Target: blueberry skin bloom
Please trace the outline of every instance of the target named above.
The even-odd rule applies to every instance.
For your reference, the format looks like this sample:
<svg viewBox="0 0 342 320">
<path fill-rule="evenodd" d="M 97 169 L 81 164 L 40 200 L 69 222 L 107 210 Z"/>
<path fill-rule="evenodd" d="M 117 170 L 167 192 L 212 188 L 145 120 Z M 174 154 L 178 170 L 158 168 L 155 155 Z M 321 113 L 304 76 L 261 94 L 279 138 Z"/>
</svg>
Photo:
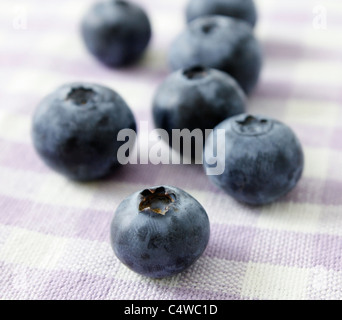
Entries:
<svg viewBox="0 0 342 320">
<path fill-rule="evenodd" d="M 38 153 L 47 165 L 58 172 L 74 180 L 85 181 L 94 180 L 105 176 L 110 173 L 112 168 L 118 165 L 117 152 L 122 143 L 117 141 L 117 135 L 121 129 L 129 129 L 136 130 L 136 124 L 133 114 L 122 98 L 114 91 L 100 85 L 85 83 L 73 83 L 62 86 L 42 100 L 36 110 L 33 118 L 32 135 L 34 145 Z"/>
<path fill-rule="evenodd" d="M 304 163 L 304 157 L 302 147 L 298 139 L 290 128 L 281 122 L 266 117 L 258 116 L 254 116 L 243 114 L 231 118 L 218 125 L 208 139 L 206 147 L 216 151 L 216 148 L 225 148 L 225 157 L 218 159 L 220 165 L 225 166 L 225 170 L 222 175 L 214 176 L 210 176 L 211 181 L 238 201 L 253 205 L 261 205 L 271 203 L 285 195 L 296 186 L 302 175 Z M 225 129 L 225 141 L 219 141 L 217 144 L 217 130 Z M 208 158 L 205 164 L 205 168 L 209 167 L 208 163 L 213 159 Z"/>
<path fill-rule="evenodd" d="M 170 75 L 161 85 L 158 89 L 154 99 L 153 110 L 154 121 L 157 128 L 161 128 L 166 130 L 171 137 L 173 129 L 188 129 L 191 131 L 198 128 L 202 130 L 204 135 L 206 129 L 212 129 L 221 122 L 227 118 L 245 112 L 245 107 L 246 99 L 244 93 L 234 79 L 227 74 L 221 71 L 198 66 L 184 70 L 179 70 Z"/>
<path fill-rule="evenodd" d="M 190 0 L 187 7 L 186 12 L 187 21 L 189 22 L 199 17 L 207 16 L 212 15 L 220 15 L 232 17 L 236 18 L 241 19 L 247 22 L 253 27 L 256 25 L 257 19 L 257 12 L 255 4 L 253 0 Z"/>
<path fill-rule="evenodd" d="M 252 91 L 258 81 L 262 66 L 262 55 L 261 48 L 257 40 L 254 36 L 252 28 L 245 22 L 241 20 L 229 17 L 221 16 L 211 16 L 196 19 L 189 24 L 186 30 L 175 39 L 171 46 L 169 54 L 169 65 L 174 70 L 190 68 L 197 65 L 201 65 L 226 72 L 236 79 L 244 91 L 248 94 Z"/>
<path fill-rule="evenodd" d="M 86 46 L 91 53 L 100 61 L 104 64 L 110 67 L 119 67 L 131 64 L 135 62 L 141 57 L 148 45 L 152 34 L 150 21 L 143 9 L 136 5 L 127 1 L 113 1 L 97 2 L 88 12 L 85 16 L 82 22 L 81 29 L 82 35 Z"/>
<path fill-rule="evenodd" d="M 114 252 L 119 260 L 132 270 L 144 276 L 155 278 L 162 278 L 175 275 L 185 270 L 191 265 L 202 255 L 208 244 L 210 233 L 209 219 L 205 210 L 191 195 L 178 188 L 167 186 L 158 186 L 135 193 L 123 201 L 117 209 L 111 224 L 111 242 Z"/>
</svg>

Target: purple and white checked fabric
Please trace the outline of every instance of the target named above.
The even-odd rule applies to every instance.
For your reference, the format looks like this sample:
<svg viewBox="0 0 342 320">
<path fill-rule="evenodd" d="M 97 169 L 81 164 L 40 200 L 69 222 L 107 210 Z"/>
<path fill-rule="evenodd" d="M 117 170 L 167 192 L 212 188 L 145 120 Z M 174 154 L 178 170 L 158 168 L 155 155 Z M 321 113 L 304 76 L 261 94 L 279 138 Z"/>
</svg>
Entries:
<svg viewBox="0 0 342 320">
<path fill-rule="evenodd" d="M 342 299 L 342 121 L 342 2 L 333 0 L 279 0 L 257 0 L 260 18 L 256 32 L 264 49 L 265 63 L 259 86 L 249 101 L 248 112 L 268 115 L 283 121 L 293 128 L 304 145 L 306 158 L 305 173 L 297 188 L 282 200 L 270 206 L 251 208 L 236 202 L 211 185 L 200 167 L 138 165 L 124 166 L 112 179 L 86 184 L 78 184 L 67 180 L 48 169 L 34 152 L 30 138 L 31 117 L 41 98 L 65 82 L 86 81 L 102 83 L 118 91 L 132 108 L 138 121 L 151 121 L 151 103 L 155 89 L 167 74 L 166 55 L 171 41 L 184 27 L 184 0 L 137 0 L 150 14 L 154 30 L 154 38 L 146 55 L 140 65 L 119 71 L 110 70 L 97 63 L 84 49 L 78 30 L 80 18 L 93 1 L 78 0 L 22 1 L 0 0 L 0 259 L 0 299 L 193 299 Z M 208 212 L 211 223 L 211 239 L 205 254 L 187 271 L 170 279 L 152 280 L 137 275 L 122 265 L 112 253 L 109 240 L 109 227 L 114 211 L 123 198 L 137 190 L 160 184 L 168 184 L 183 188 L 198 199 Z"/>
</svg>

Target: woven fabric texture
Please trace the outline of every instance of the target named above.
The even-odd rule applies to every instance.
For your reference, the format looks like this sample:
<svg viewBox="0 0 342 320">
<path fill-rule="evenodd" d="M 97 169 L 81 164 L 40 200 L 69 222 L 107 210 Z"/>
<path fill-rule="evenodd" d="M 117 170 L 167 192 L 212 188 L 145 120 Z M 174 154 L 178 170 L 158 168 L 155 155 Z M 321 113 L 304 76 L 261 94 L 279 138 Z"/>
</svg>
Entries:
<svg viewBox="0 0 342 320">
<path fill-rule="evenodd" d="M 30 136 L 32 114 L 40 100 L 57 87 L 67 82 L 88 81 L 107 85 L 120 93 L 134 111 L 137 121 L 148 121 L 152 129 L 151 104 L 156 88 L 169 72 L 166 62 L 167 52 L 171 41 L 185 27 L 184 0 L 135 0 L 149 12 L 155 33 L 148 51 L 139 65 L 125 69 L 111 70 L 99 64 L 85 50 L 79 32 L 79 21 L 93 0 L 34 0 L 17 2 L 0 0 L 0 295 L 1 299 L 184 299 L 188 300 L 267 299 L 342 299 L 342 48 L 341 43 L 342 21 L 342 5 L 340 1 L 284 0 L 257 0 L 259 22 L 255 32 L 263 47 L 265 58 L 264 68 L 258 87 L 248 101 L 248 112 L 271 116 L 291 126 L 303 143 L 306 160 L 304 176 L 294 191 L 278 202 L 268 206 L 253 208 L 238 203 L 210 184 L 201 167 L 184 165 L 127 165 L 107 180 L 85 184 L 72 182 L 48 169 L 34 151 Z M 115 209 L 124 198 L 137 190 L 161 184 L 173 185 L 182 188 L 197 198 L 207 211 L 211 221 L 211 238 L 205 254 L 188 270 L 171 279 L 153 280 L 139 276 L 122 265 L 113 254 L 109 239 L 109 228 Z"/>
</svg>

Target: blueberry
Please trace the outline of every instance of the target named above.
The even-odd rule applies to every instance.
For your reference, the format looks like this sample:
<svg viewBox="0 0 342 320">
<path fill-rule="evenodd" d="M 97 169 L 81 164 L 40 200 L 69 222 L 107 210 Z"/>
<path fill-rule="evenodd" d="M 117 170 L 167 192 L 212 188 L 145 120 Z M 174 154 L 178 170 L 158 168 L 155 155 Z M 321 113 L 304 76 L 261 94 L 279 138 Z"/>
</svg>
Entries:
<svg viewBox="0 0 342 320">
<path fill-rule="evenodd" d="M 112 168 L 119 164 L 116 157 L 118 148 L 123 144 L 117 141 L 117 135 L 120 130 L 125 128 L 136 130 L 136 124 L 133 114 L 125 102 L 117 93 L 110 89 L 96 84 L 81 83 L 65 84 L 46 97 L 38 106 L 33 119 L 32 135 L 35 148 L 46 164 L 55 170 L 73 179 L 83 181 L 92 180 L 103 177 L 109 173 Z"/>
<path fill-rule="evenodd" d="M 261 48 L 257 40 L 254 36 L 252 28 L 245 22 L 241 20 L 229 17 L 219 16 L 210 16 L 196 19 L 189 24 L 186 30 L 177 37 L 171 46 L 169 54 L 169 61 L 170 67 L 174 70 L 191 68 L 196 65 L 201 65 L 212 68 L 221 70 L 226 72 L 236 79 L 245 92 L 249 94 L 257 83 L 262 65 L 262 57 Z"/>
<path fill-rule="evenodd" d="M 98 2 L 88 11 L 83 20 L 81 29 L 83 38 L 86 46 L 91 53 L 100 61 L 106 65 L 112 67 L 119 67 L 134 63 L 141 57 L 147 47 L 151 37 L 151 25 L 149 19 L 144 10 L 135 4 L 125 1 L 120 0 L 112 1 Z"/>
<path fill-rule="evenodd" d="M 278 121 L 266 117 L 243 114 L 231 118 L 223 122 L 217 126 L 207 142 L 206 147 L 215 152 L 216 148 L 225 148 L 225 157 L 218 160 L 222 166 L 226 166 L 223 175 L 213 176 L 209 178 L 217 185 L 238 201 L 253 205 L 260 205 L 274 202 L 294 188 L 301 177 L 303 171 L 304 161 L 302 146 L 292 130 L 284 124 Z M 219 129 L 225 129 L 225 141 L 217 142 L 217 133 Z M 207 160 L 208 163 L 213 160 L 209 157 Z M 204 164 L 206 168 L 211 167 L 206 163 Z"/>
<path fill-rule="evenodd" d="M 154 99 L 153 108 L 154 121 L 157 128 L 165 129 L 171 138 L 173 129 L 188 129 L 191 131 L 195 129 L 201 129 L 204 137 L 206 129 L 212 129 L 221 122 L 227 118 L 245 112 L 245 95 L 235 80 L 225 73 L 218 70 L 198 66 L 189 69 L 179 70 L 170 75 L 161 85 L 158 89 Z M 171 144 L 173 139 L 170 139 Z"/>
<path fill-rule="evenodd" d="M 220 15 L 232 17 L 236 18 L 241 19 L 247 22 L 253 27 L 256 25 L 257 19 L 257 12 L 255 4 L 253 0 L 190 0 L 188 4 L 186 12 L 187 20 L 189 22 L 199 17 L 207 16 L 212 15 Z"/>
<path fill-rule="evenodd" d="M 206 212 L 197 200 L 181 189 L 168 186 L 158 186 L 135 193 L 124 200 L 116 210 L 111 226 L 111 242 L 114 252 L 120 261 L 132 270 L 142 275 L 154 278 L 161 278 L 175 275 L 183 271 L 191 265 L 202 255 L 208 244 L 210 231 L 209 220 Z"/>
</svg>

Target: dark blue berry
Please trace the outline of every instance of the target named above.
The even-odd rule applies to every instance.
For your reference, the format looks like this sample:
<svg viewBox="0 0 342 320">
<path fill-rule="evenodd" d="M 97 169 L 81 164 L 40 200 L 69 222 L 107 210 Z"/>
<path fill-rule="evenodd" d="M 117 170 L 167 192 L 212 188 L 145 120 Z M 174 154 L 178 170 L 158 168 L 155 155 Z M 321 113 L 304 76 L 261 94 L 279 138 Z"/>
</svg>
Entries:
<svg viewBox="0 0 342 320">
<path fill-rule="evenodd" d="M 257 84 L 262 66 L 262 54 L 260 45 L 254 35 L 251 27 L 245 22 L 241 20 L 229 17 L 221 16 L 210 16 L 196 19 L 189 24 L 186 30 L 177 37 L 171 46 L 169 54 L 169 61 L 170 67 L 174 70 L 191 68 L 197 65 L 202 65 L 207 67 L 221 70 L 226 72 L 235 78 L 245 92 L 249 94 Z"/>
<path fill-rule="evenodd" d="M 244 114 L 230 118 L 217 126 L 207 142 L 206 147 L 215 152 L 216 148 L 225 148 L 225 158 L 219 159 L 220 165 L 225 167 L 225 171 L 222 175 L 210 176 L 210 180 L 237 200 L 248 204 L 255 205 L 267 204 L 275 201 L 286 194 L 295 187 L 302 175 L 304 163 L 304 157 L 302 147 L 298 139 L 290 128 L 281 122 L 266 117 L 258 116 L 253 116 Z M 217 133 L 219 129 L 225 130 L 225 142 L 217 143 Z M 212 160 L 210 157 L 207 161 L 210 164 Z M 205 168 L 210 166 L 205 162 Z"/>
<path fill-rule="evenodd" d="M 38 106 L 33 119 L 32 135 L 35 148 L 45 163 L 53 169 L 73 179 L 83 181 L 92 180 L 103 177 L 110 173 L 111 169 L 118 165 L 117 152 L 122 143 L 117 141 L 118 132 L 122 129 L 129 129 L 136 130 L 136 124 L 133 114 L 125 102 L 117 93 L 110 89 L 99 85 L 86 83 L 72 83 L 61 87 L 46 97 Z"/>
<path fill-rule="evenodd" d="M 212 129 L 221 122 L 227 118 L 245 112 L 245 95 L 235 80 L 225 73 L 220 71 L 199 66 L 193 68 L 177 71 L 170 75 L 161 85 L 158 89 L 155 96 L 153 106 L 153 113 L 156 126 L 164 129 L 171 135 L 173 129 L 189 129 L 190 131 L 199 128 L 204 134 L 205 129 Z"/>
<path fill-rule="evenodd" d="M 212 129 L 218 124 L 227 118 L 245 112 L 245 95 L 235 80 L 225 73 L 217 70 L 197 66 L 193 68 L 177 71 L 170 75 L 161 85 L 158 89 L 155 96 L 153 106 L 153 114 L 156 127 L 166 130 L 169 135 L 169 143 L 173 146 L 172 129 L 188 129 L 192 131 L 199 128 L 202 132 L 202 143 L 203 145 L 206 129 Z"/>
<path fill-rule="evenodd" d="M 220 15 L 232 17 L 244 20 L 254 27 L 257 21 L 257 12 L 255 4 L 253 0 L 190 0 L 187 7 L 186 14 L 188 22 L 200 17 L 212 15 Z"/>
<path fill-rule="evenodd" d="M 142 8 L 130 2 L 119 0 L 113 1 L 108 1 L 96 3 L 88 12 L 85 16 L 82 23 L 82 35 L 86 46 L 91 53 L 100 61 L 106 65 L 112 67 L 119 67 L 134 63 L 141 57 L 147 47 L 151 37 L 151 25 L 148 17 Z"/>
<path fill-rule="evenodd" d="M 209 239 L 210 229 L 208 217 L 204 209 L 197 200 L 181 189 L 168 186 L 158 186 L 135 193 L 123 201 L 116 210 L 111 226 L 111 242 L 114 251 L 119 260 L 132 270 L 142 275 L 154 278 L 161 278 L 175 275 L 183 271 L 193 264 L 203 253 L 207 246 Z"/>
</svg>

